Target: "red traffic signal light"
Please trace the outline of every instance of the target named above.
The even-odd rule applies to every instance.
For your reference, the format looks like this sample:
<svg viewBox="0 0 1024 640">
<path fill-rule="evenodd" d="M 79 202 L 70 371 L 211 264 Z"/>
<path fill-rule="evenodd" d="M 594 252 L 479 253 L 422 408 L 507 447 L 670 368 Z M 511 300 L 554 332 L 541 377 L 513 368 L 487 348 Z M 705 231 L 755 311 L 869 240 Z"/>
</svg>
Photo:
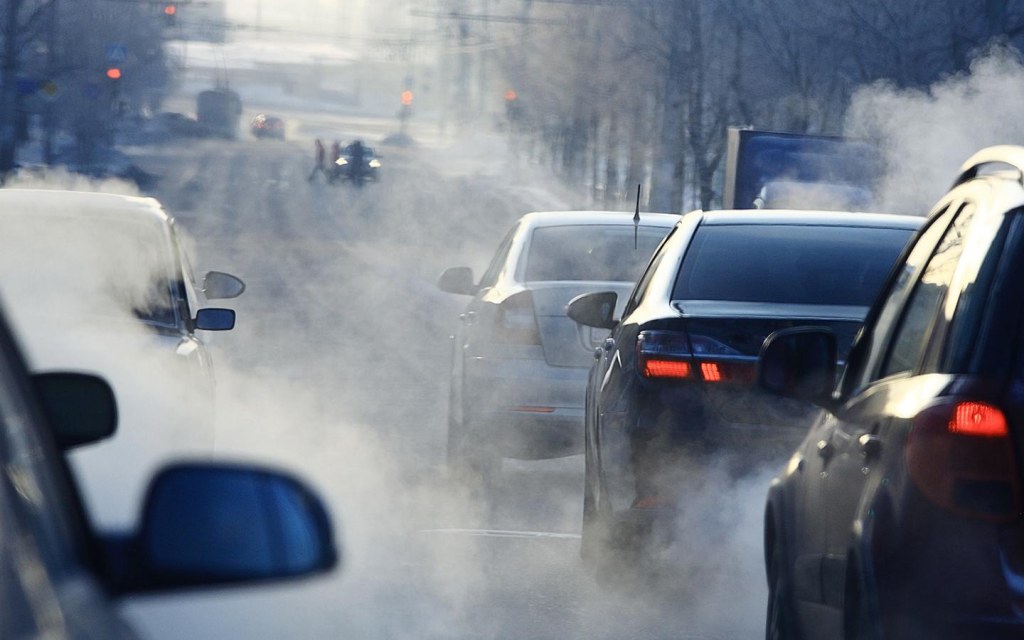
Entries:
<svg viewBox="0 0 1024 640">
<path fill-rule="evenodd" d="M 401 104 L 404 106 L 410 106 L 413 101 L 413 92 L 410 90 L 404 90 L 401 95 Z"/>
<path fill-rule="evenodd" d="M 119 68 L 115 67 L 109 67 L 105 73 L 106 77 L 112 80 L 119 80 L 122 76 L 122 72 Z"/>
<path fill-rule="evenodd" d="M 509 102 L 515 101 L 518 97 L 516 91 L 512 89 L 507 89 L 504 95 L 505 100 Z"/>
<path fill-rule="evenodd" d="M 163 12 L 166 16 L 171 17 L 175 16 L 177 12 L 177 8 L 175 4 L 168 4 L 164 6 Z"/>
</svg>

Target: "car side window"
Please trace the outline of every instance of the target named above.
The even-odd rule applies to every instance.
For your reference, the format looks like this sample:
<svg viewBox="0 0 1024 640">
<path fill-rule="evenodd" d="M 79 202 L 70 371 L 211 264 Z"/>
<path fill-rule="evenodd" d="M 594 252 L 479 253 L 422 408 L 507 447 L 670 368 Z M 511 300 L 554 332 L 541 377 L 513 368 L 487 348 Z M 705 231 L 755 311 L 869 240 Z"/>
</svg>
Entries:
<svg viewBox="0 0 1024 640">
<path fill-rule="evenodd" d="M 915 371 L 929 344 L 932 334 L 931 329 L 941 305 L 944 302 L 965 245 L 964 239 L 969 226 L 974 217 L 975 207 L 968 204 L 961 208 L 930 258 L 906 304 L 881 371 L 881 377 Z"/>
<path fill-rule="evenodd" d="M 873 306 L 851 349 L 847 366 L 843 373 L 840 389 L 843 395 L 852 393 L 877 379 L 878 364 L 911 289 L 921 271 L 950 223 L 953 212 L 949 207 L 935 214 L 915 239 L 902 260 L 897 262 L 886 286 Z"/>
<path fill-rule="evenodd" d="M 1005 344 L 1012 340 L 1012 333 L 1007 322 L 1012 315 L 1006 305 L 1005 287 L 1009 286 L 1011 291 L 1016 292 L 1017 286 L 1006 282 L 1007 278 L 1015 284 L 1018 270 L 1000 264 L 1010 235 L 1010 225 L 1004 225 L 1004 216 L 985 216 L 983 220 L 978 220 L 971 229 L 969 243 L 961 260 L 962 266 L 957 277 L 956 289 L 947 300 L 945 316 L 948 320 L 945 342 L 942 346 L 941 361 L 934 365 L 935 369 L 950 373 L 968 373 L 983 370 L 994 372 L 997 361 L 1008 367 L 1008 361 L 1004 360 L 1010 350 L 998 349 L 1000 357 L 990 360 L 985 359 L 979 345 L 995 338 L 994 332 L 1004 332 L 1004 339 L 997 339 L 991 344 Z M 1016 218 L 1021 209 L 1006 217 Z M 1002 273 L 997 281 L 997 271 Z"/>
<path fill-rule="evenodd" d="M 488 268 L 482 277 L 478 285 L 480 289 L 490 288 L 494 286 L 507 260 L 511 247 L 513 239 L 518 229 L 518 225 L 510 230 L 503 240 L 496 252 Z"/>
</svg>

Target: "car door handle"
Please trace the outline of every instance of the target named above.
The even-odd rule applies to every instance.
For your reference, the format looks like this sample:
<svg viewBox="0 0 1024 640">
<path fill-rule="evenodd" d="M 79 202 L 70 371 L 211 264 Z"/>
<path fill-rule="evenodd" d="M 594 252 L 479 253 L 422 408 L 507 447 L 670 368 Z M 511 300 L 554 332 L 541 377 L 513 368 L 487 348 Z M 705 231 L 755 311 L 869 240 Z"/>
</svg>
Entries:
<svg viewBox="0 0 1024 640">
<path fill-rule="evenodd" d="M 816 446 L 819 457 L 828 460 L 835 454 L 835 448 L 833 444 L 826 440 L 820 440 Z"/>
<path fill-rule="evenodd" d="M 858 439 L 862 456 L 868 459 L 876 457 L 881 453 L 882 445 L 882 441 L 880 437 L 874 434 L 866 433 L 861 435 Z"/>
</svg>

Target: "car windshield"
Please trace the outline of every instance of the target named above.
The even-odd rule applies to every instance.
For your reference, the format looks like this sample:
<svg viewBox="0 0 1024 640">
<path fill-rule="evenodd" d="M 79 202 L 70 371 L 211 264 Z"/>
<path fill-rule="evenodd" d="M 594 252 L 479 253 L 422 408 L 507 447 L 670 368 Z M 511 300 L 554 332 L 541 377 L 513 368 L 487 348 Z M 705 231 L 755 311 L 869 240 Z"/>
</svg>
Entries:
<svg viewBox="0 0 1024 640">
<path fill-rule="evenodd" d="M 673 300 L 706 300 L 831 305 L 870 306 L 892 265 L 912 234 L 912 230 L 842 226 L 766 225 L 707 225 L 698 229 L 682 263 L 672 295 Z"/>
<path fill-rule="evenodd" d="M 0 289 L 14 311 L 22 309 L 71 322 L 94 316 L 136 318 L 148 323 L 170 326 L 176 325 L 172 287 L 175 280 L 168 236 L 162 224 L 157 220 L 104 217 L 47 215 L 36 212 L 17 213 L 7 212 L 0 216 L 0 274 Z"/>
<path fill-rule="evenodd" d="M 623 225 L 569 225 L 536 228 L 532 233 L 526 265 L 525 281 L 612 281 L 633 282 L 639 277 L 657 246 L 669 230 L 669 228 L 640 225 L 636 232 L 636 245 L 634 249 L 634 227 Z"/>
</svg>

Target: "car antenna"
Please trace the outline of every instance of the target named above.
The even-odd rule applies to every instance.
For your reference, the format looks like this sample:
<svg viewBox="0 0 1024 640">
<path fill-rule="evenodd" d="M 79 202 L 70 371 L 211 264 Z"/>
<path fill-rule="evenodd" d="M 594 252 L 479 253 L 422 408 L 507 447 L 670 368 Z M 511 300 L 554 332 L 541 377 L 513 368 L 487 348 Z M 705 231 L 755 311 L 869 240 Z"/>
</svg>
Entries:
<svg viewBox="0 0 1024 640">
<path fill-rule="evenodd" d="M 640 220 L 639 208 L 640 206 L 641 183 L 638 183 L 636 203 L 635 213 L 633 218 L 634 228 L 634 250 L 637 250 L 638 246 L 638 228 Z"/>
</svg>

